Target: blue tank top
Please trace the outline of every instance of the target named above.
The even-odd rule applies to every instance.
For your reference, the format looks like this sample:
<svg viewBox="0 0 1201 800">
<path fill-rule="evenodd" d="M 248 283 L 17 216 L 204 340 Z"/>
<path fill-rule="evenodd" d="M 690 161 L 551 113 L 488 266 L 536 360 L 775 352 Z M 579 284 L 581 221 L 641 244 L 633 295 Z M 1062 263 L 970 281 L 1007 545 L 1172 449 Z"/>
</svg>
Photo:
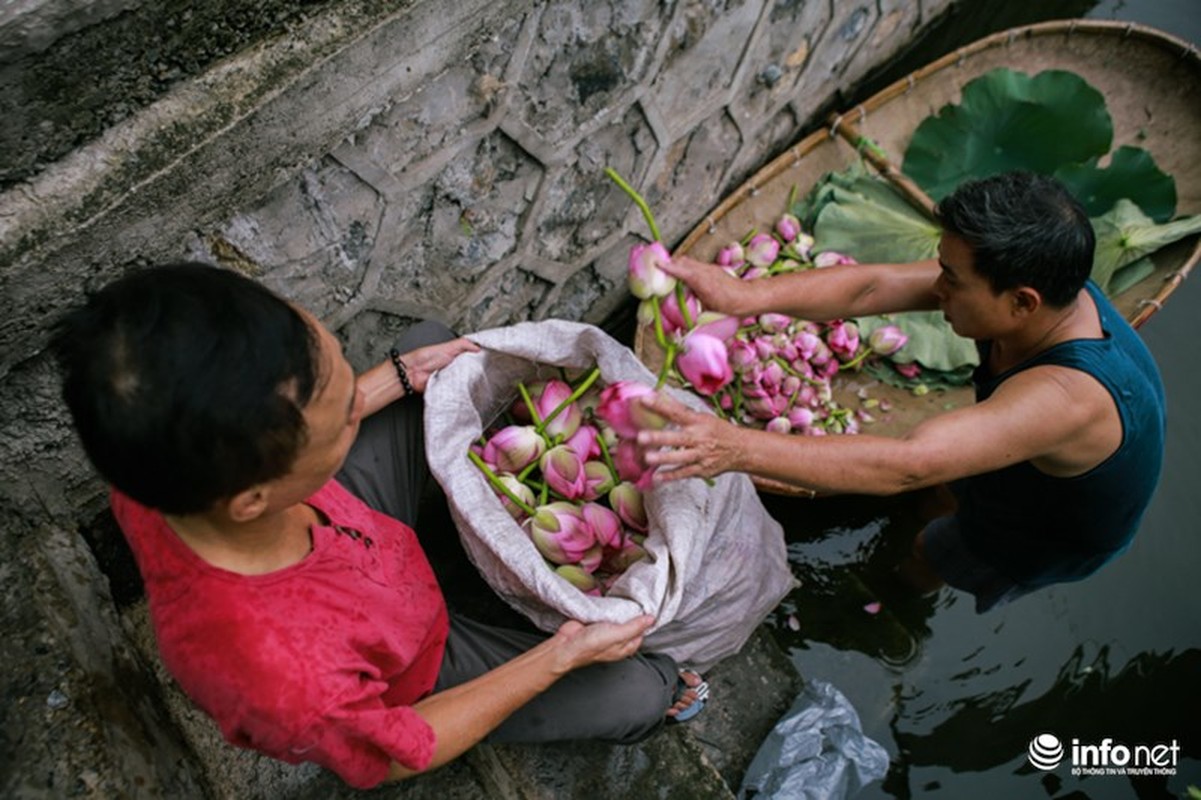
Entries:
<svg viewBox="0 0 1201 800">
<path fill-rule="evenodd" d="M 989 342 L 980 342 L 981 362 L 973 377 L 978 402 L 987 399 L 1003 381 L 1020 371 L 1042 365 L 1059 365 L 1084 371 L 1100 382 L 1115 400 L 1123 430 L 1120 446 L 1108 459 L 1082 475 L 1065 478 L 1049 476 L 1027 462 L 953 482 L 952 488 L 959 502 L 958 518 L 966 546 L 983 560 L 1021 585 L 1034 587 L 1086 577 L 1129 545 L 1154 491 L 1161 470 L 1165 431 L 1165 396 L 1157 366 L 1143 342 L 1091 280 L 1085 285 L 1099 312 L 1103 338 L 1070 340 L 1052 347 L 996 377 L 987 370 Z"/>
</svg>

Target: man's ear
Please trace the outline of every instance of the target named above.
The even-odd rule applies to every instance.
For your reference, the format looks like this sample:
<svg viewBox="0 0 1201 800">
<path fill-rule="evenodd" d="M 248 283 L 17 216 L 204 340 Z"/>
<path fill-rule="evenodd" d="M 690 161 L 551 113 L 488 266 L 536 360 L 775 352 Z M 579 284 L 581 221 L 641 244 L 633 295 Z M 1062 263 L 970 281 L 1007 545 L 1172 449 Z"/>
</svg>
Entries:
<svg viewBox="0 0 1201 800">
<path fill-rule="evenodd" d="M 1020 286 L 1012 290 L 1012 310 L 1015 315 L 1030 315 L 1039 309 L 1043 303 L 1041 295 L 1037 290 L 1026 286 Z"/>
<path fill-rule="evenodd" d="M 236 494 L 227 501 L 226 511 L 232 521 L 240 523 L 250 521 L 262 515 L 267 508 L 268 494 L 266 487 L 260 484 L 252 487 Z"/>
</svg>

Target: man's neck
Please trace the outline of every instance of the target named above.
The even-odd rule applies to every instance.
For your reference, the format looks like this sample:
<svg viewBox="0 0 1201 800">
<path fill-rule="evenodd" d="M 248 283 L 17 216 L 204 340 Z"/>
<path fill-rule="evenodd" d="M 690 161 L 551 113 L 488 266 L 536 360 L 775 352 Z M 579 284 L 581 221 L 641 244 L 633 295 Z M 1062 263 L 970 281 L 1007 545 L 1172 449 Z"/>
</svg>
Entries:
<svg viewBox="0 0 1201 800">
<path fill-rule="evenodd" d="M 294 565 L 304 559 L 312 548 L 310 525 L 319 521 L 315 511 L 307 505 L 297 504 L 286 509 L 257 517 L 253 520 L 238 522 L 216 512 L 166 517 L 168 524 L 184 543 L 204 561 L 219 568 L 245 575 L 265 574 Z"/>
<path fill-rule="evenodd" d="M 1098 312 L 1086 290 L 1082 289 L 1074 300 L 1062 308 L 1041 307 L 1031 322 L 1009 335 L 995 339 L 991 347 L 991 366 L 995 374 L 1003 372 L 1025 362 L 1047 349 L 1063 342 L 1078 339 L 1098 338 L 1102 336 Z"/>
</svg>

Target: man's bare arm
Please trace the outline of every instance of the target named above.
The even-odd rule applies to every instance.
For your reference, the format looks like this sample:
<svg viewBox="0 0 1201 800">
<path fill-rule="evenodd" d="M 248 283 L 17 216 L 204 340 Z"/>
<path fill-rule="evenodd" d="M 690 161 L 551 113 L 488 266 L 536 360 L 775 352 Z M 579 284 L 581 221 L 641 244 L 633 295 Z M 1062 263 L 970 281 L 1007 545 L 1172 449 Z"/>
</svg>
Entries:
<svg viewBox="0 0 1201 800">
<path fill-rule="evenodd" d="M 940 271 L 937 261 L 931 260 L 906 264 L 864 264 L 805 270 L 762 279 L 745 281 L 731 276 L 719 267 L 680 256 L 664 268 L 688 285 L 706 308 L 738 316 L 777 312 L 800 318 L 818 321 L 900 311 L 934 309 L 939 305 L 932 289 Z"/>
<path fill-rule="evenodd" d="M 1112 401 L 1098 383 L 1082 375 L 1083 384 L 1059 380 L 1060 368 L 1039 368 L 1009 378 L 988 401 L 927 420 L 901 439 L 866 435 L 818 437 L 790 436 L 738 427 L 710 415 L 695 413 L 666 398 L 652 401 L 651 407 L 674 422 L 674 429 L 639 433 L 639 442 L 648 449 L 648 463 L 669 468 L 657 474 L 663 480 L 710 476 L 728 471 L 739 471 L 831 493 L 893 494 L 1001 468 L 1021 461 L 1072 454 L 1083 472 L 1091 460 L 1103 461 L 1107 444 L 1098 424 L 1112 408 Z"/>
</svg>

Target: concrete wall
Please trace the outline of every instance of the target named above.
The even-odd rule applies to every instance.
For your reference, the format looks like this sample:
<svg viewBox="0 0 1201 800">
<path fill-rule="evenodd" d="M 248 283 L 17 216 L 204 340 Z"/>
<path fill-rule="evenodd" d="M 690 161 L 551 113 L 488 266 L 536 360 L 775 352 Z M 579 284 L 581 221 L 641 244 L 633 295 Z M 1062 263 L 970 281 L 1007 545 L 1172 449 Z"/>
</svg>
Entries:
<svg viewBox="0 0 1201 800">
<path fill-rule="evenodd" d="M 132 647 L 120 609 L 138 597 L 127 560 L 104 513 L 104 489 L 86 466 L 58 401 L 54 369 L 44 351 L 49 323 L 88 291 L 123 273 L 168 259 L 195 258 L 242 270 L 313 310 L 342 336 L 357 367 L 379 358 L 391 335 L 420 317 L 437 317 L 464 331 L 553 316 L 602 322 L 625 304 L 625 251 L 644 229 L 636 210 L 600 171 L 610 165 L 645 192 L 669 244 L 870 70 L 898 50 L 953 0 L 517 0 L 163 3 L 43 1 L 5 4 L 0 24 L 0 505 L 6 521 L 2 547 L 6 693 L 0 793 L 60 796 L 66 791 L 179 796 L 211 792 L 210 781 L 157 697 L 153 672 Z"/>
</svg>

